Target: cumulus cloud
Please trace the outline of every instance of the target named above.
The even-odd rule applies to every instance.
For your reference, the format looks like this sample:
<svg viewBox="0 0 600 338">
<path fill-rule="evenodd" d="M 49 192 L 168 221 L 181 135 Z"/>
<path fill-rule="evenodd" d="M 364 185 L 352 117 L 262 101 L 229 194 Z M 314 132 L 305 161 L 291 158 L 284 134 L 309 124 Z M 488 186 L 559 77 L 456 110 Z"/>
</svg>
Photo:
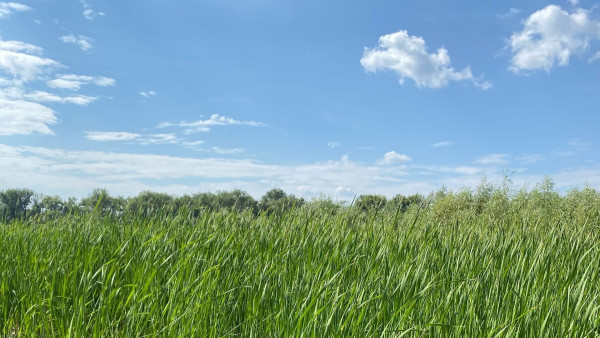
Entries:
<svg viewBox="0 0 600 338">
<path fill-rule="evenodd" d="M 394 151 L 390 151 L 390 152 L 385 153 L 383 159 L 379 160 L 378 163 L 383 164 L 390 164 L 406 162 L 411 161 L 410 157 L 404 154 L 400 154 Z"/>
<path fill-rule="evenodd" d="M 481 157 L 475 160 L 475 163 L 487 165 L 488 164 L 500 164 L 509 163 L 508 159 L 509 155 L 507 154 L 490 154 Z"/>
<path fill-rule="evenodd" d="M 402 85 L 407 77 L 412 79 L 418 87 L 439 88 L 447 86 L 451 81 L 469 81 L 485 90 L 491 87 L 490 83 L 474 77 L 469 67 L 457 71 L 451 67 L 450 57 L 447 50 L 443 47 L 439 48 L 436 53 L 429 53 L 424 38 L 416 36 L 410 36 L 405 29 L 397 32 L 381 36 L 377 47 L 371 48 L 365 48 L 363 56 L 360 61 L 364 69 L 368 72 L 373 72 L 390 70 L 395 72 L 400 77 L 399 81 Z"/>
<path fill-rule="evenodd" d="M 17 135 L 15 134 L 27 135 L 35 132 L 52 135 L 53 133 L 48 126 L 56 123 L 57 119 L 53 110 L 40 104 L 21 100 L 7 100 L 0 97 L 0 135 Z"/>
<path fill-rule="evenodd" d="M 53 135 L 50 126 L 58 122 L 54 110 L 39 103 L 66 103 L 84 106 L 96 101 L 97 97 L 85 95 L 69 95 L 63 96 L 40 90 L 29 90 L 30 82 L 46 80 L 47 74 L 64 67 L 60 63 L 42 56 L 43 49 L 34 45 L 19 41 L 5 41 L 0 38 L 0 135 L 27 135 L 33 133 Z M 92 77 L 76 75 L 59 75 L 53 80 L 48 81 L 47 85 L 51 88 L 60 88 L 77 90 L 84 84 L 93 83 L 99 86 L 114 85 L 115 80 L 107 77 Z"/>
<path fill-rule="evenodd" d="M 201 132 L 205 132 L 210 131 L 210 127 L 215 126 L 233 125 L 258 126 L 267 126 L 267 124 L 265 123 L 253 121 L 243 121 L 234 119 L 230 117 L 224 116 L 217 114 L 212 114 L 209 119 L 190 122 L 183 121 L 178 123 L 165 122 L 158 125 L 157 128 L 177 127 L 181 127 L 186 128 L 185 133 Z"/>
<path fill-rule="evenodd" d="M 11 16 L 14 12 L 21 12 L 31 10 L 31 7 L 27 6 L 23 4 L 12 2 L 0 2 L 0 19 L 7 18 Z"/>
<path fill-rule="evenodd" d="M 590 12 L 579 8 L 570 13 L 556 5 L 550 5 L 533 13 L 525 20 L 523 30 L 513 34 L 508 42 L 513 55 L 509 69 L 517 74 L 533 70 L 544 70 L 548 72 L 557 64 L 561 66 L 568 66 L 571 55 L 581 55 L 589 49 L 592 40 L 600 40 L 600 21 L 594 21 L 589 16 Z"/>
<path fill-rule="evenodd" d="M 88 51 L 95 47 L 93 45 L 94 41 L 95 40 L 91 38 L 83 35 L 76 35 L 70 34 L 60 37 L 61 41 L 68 44 L 72 44 L 77 46 L 83 51 Z"/>
<path fill-rule="evenodd" d="M 101 76 L 97 77 L 83 75 L 67 74 L 63 74 L 61 75 L 57 75 L 55 79 L 48 81 L 47 84 L 50 88 L 66 89 L 68 90 L 77 91 L 84 85 L 92 83 L 98 86 L 106 87 L 114 85 L 117 82 L 113 79 L 108 77 Z"/>
</svg>

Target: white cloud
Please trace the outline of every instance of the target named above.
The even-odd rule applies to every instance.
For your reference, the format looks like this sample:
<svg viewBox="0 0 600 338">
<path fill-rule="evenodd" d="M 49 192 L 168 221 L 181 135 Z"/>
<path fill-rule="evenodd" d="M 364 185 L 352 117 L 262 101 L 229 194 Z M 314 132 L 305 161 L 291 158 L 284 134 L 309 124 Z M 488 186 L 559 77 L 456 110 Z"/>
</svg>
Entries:
<svg viewBox="0 0 600 338">
<path fill-rule="evenodd" d="M 36 55 L 30 55 L 42 53 L 42 48 L 33 45 L 18 41 L 4 41 L 0 39 L 0 71 L 9 74 L 14 78 L 20 81 L 30 81 L 35 79 L 40 75 L 49 71 L 55 68 L 62 67 L 59 63 L 53 60 Z"/>
<path fill-rule="evenodd" d="M 84 75 L 66 74 L 57 75 L 55 79 L 48 81 L 47 84 L 50 88 L 65 89 L 74 91 L 78 91 L 81 87 L 81 86 L 92 83 L 96 85 L 104 87 L 114 85 L 116 81 L 114 79 L 102 76 L 98 77 L 88 76 Z"/>
<path fill-rule="evenodd" d="M 441 147 L 449 146 L 453 145 L 453 143 L 449 141 L 442 141 L 437 143 L 436 143 L 431 146 L 436 148 L 439 147 Z"/>
<path fill-rule="evenodd" d="M 516 160 L 524 164 L 530 164 L 538 162 L 543 160 L 544 156 L 540 154 L 522 154 L 516 158 Z"/>
<path fill-rule="evenodd" d="M 501 164 L 508 163 L 508 154 L 490 154 L 479 158 L 475 160 L 475 163 L 487 165 L 488 164 Z"/>
<path fill-rule="evenodd" d="M 521 13 L 521 9 L 511 7 L 507 13 L 497 15 L 497 17 L 501 19 L 505 19 L 513 17 Z"/>
<path fill-rule="evenodd" d="M 410 157 L 404 154 L 400 154 L 394 151 L 390 151 L 390 152 L 385 153 L 384 158 L 378 161 L 379 164 L 389 164 L 405 162 L 411 161 Z"/>
<path fill-rule="evenodd" d="M 141 135 L 136 133 L 124 132 L 107 132 L 88 131 L 86 134 L 86 138 L 90 140 L 103 142 L 108 141 L 129 141 L 134 140 L 140 137 Z"/>
<path fill-rule="evenodd" d="M 423 37 L 409 36 L 405 29 L 394 33 L 384 35 L 379 38 L 379 46 L 371 49 L 365 48 L 363 56 L 360 61 L 366 71 L 375 73 L 379 70 L 392 70 L 400 77 L 399 81 L 402 85 L 406 77 L 412 79 L 418 87 L 440 88 L 447 86 L 450 81 L 472 81 L 476 86 L 486 89 L 491 87 L 491 83 L 475 78 L 468 67 L 458 71 L 451 67 L 448 51 L 443 47 L 439 48 L 436 53 L 429 54 Z"/>
<path fill-rule="evenodd" d="M 579 4 L 579 0 L 568 0 L 571 5 L 574 6 L 578 5 Z"/>
<path fill-rule="evenodd" d="M 39 192 L 81 197 L 87 195 L 96 187 L 106 187 L 112 194 L 132 196 L 143 190 L 150 190 L 179 194 L 240 188 L 259 198 L 270 187 L 278 187 L 290 192 L 298 192 L 305 197 L 324 195 L 348 200 L 359 194 L 378 193 L 391 197 L 396 194 L 430 193 L 442 186 L 455 190 L 467 186 L 476 187 L 484 176 L 491 182 L 501 182 L 504 174 L 502 170 L 488 166 L 479 167 L 465 166 L 448 167 L 441 166 L 370 165 L 352 161 L 346 156 L 340 160 L 294 165 L 280 165 L 268 164 L 246 159 L 197 158 L 160 155 L 95 151 L 73 151 L 38 147 L 0 145 L 0 186 L 29 187 Z M 559 188 L 564 189 L 587 183 L 591 185 L 600 185 L 600 165 L 565 170 L 550 174 Z M 524 176 L 520 171 L 511 177 L 515 185 L 539 182 L 544 174 L 532 174 Z M 168 182 L 174 179 L 186 179 L 194 183 L 186 185 Z"/>
<path fill-rule="evenodd" d="M 172 144 L 180 144 L 187 147 L 192 147 L 203 143 L 203 141 L 188 142 L 181 139 L 172 133 L 148 134 L 142 134 L 127 132 L 118 132 L 110 131 L 106 132 L 96 131 L 87 131 L 84 136 L 89 140 L 103 142 L 108 142 L 115 141 L 145 145 Z"/>
<path fill-rule="evenodd" d="M 152 91 L 143 91 L 139 92 L 140 95 L 146 98 L 148 98 L 152 96 L 155 96 L 157 93 L 156 92 L 151 90 Z"/>
<path fill-rule="evenodd" d="M 0 2 L 0 19 L 7 18 L 11 16 L 14 12 L 21 12 L 31 10 L 31 7 L 27 6 L 23 4 L 12 2 Z"/>
<path fill-rule="evenodd" d="M 95 40 L 91 38 L 83 35 L 76 35 L 71 34 L 60 37 L 60 40 L 65 43 L 77 45 L 82 51 L 88 51 L 95 47 L 93 45 L 94 41 Z"/>
<path fill-rule="evenodd" d="M 597 52 L 590 58 L 588 60 L 589 63 L 592 63 L 596 61 L 600 60 L 600 51 Z"/>
<path fill-rule="evenodd" d="M 228 148 L 216 147 L 212 147 L 212 149 L 215 153 L 222 154 L 231 154 L 240 153 L 244 151 L 244 149 L 240 148 Z"/>
<path fill-rule="evenodd" d="M 115 79 L 108 77 L 101 76 L 99 77 L 95 77 L 93 81 L 94 84 L 98 86 L 104 87 L 111 86 L 115 85 L 116 82 Z"/>
<path fill-rule="evenodd" d="M 209 119 L 190 122 L 183 121 L 178 123 L 165 122 L 158 125 L 157 128 L 176 127 L 181 127 L 186 128 L 185 132 L 189 134 L 195 132 L 205 132 L 210 131 L 210 127 L 214 126 L 233 125 L 260 126 L 267 126 L 267 124 L 265 123 L 253 121 L 244 121 L 236 120 L 232 118 L 226 116 L 222 116 L 218 114 L 212 114 Z"/>
<path fill-rule="evenodd" d="M 592 40 L 600 38 L 600 22 L 592 20 L 588 15 L 589 11 L 578 9 L 571 13 L 567 12 L 557 5 L 550 5 L 533 13 L 525 20 L 523 30 L 512 35 L 509 41 L 509 45 L 513 54 L 509 69 L 516 73 L 532 70 L 544 70 L 548 72 L 557 64 L 561 66 L 568 66 L 571 55 L 579 55 L 588 50 Z"/>
<path fill-rule="evenodd" d="M 94 11 L 87 1 L 83 0 L 80 0 L 84 8 L 83 15 L 87 20 L 94 20 L 95 17 L 100 16 L 105 16 L 105 12 L 98 12 Z"/>
<path fill-rule="evenodd" d="M 342 145 L 341 144 L 341 143 L 336 141 L 332 141 L 328 143 L 328 147 L 334 149 L 332 148 L 336 148 Z"/>
<path fill-rule="evenodd" d="M 27 135 L 36 132 L 44 134 L 52 135 L 53 133 L 48 126 L 56 123 L 57 119 L 53 110 L 37 103 L 35 103 L 19 100 L 7 100 L 0 97 L 0 135 Z"/>
<path fill-rule="evenodd" d="M 10 51 L 15 52 L 21 52 L 29 54 L 34 54 L 38 55 L 42 54 L 43 50 L 42 48 L 34 45 L 19 41 L 5 41 L 0 39 L 0 50 Z"/>
</svg>

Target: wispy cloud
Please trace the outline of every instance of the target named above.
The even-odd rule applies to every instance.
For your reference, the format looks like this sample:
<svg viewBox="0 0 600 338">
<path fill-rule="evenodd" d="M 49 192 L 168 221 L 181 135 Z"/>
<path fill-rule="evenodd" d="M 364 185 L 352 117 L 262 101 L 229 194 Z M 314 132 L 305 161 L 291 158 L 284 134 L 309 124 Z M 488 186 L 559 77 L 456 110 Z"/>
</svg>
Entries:
<svg viewBox="0 0 600 338">
<path fill-rule="evenodd" d="M 220 154 L 230 154 L 241 153 L 245 150 L 241 148 L 228 148 L 216 147 L 216 146 L 211 148 L 215 153 Z"/>
<path fill-rule="evenodd" d="M 557 64 L 561 66 L 568 66 L 571 54 L 582 54 L 589 49 L 592 40 L 600 40 L 600 21 L 596 21 L 589 17 L 590 12 L 579 8 L 570 13 L 556 5 L 550 5 L 533 13 L 525 20 L 523 30 L 513 34 L 509 41 L 509 46 L 513 54 L 509 69 L 514 72 L 520 74 L 527 71 L 536 70 L 544 70 L 548 72 Z"/>
<path fill-rule="evenodd" d="M 93 10 L 93 9 L 86 0 L 80 0 L 80 1 L 84 8 L 83 15 L 87 20 L 94 20 L 95 17 L 100 16 L 105 16 L 105 12 L 97 12 Z"/>
<path fill-rule="evenodd" d="M 139 92 L 140 95 L 146 98 L 150 98 L 149 97 L 157 95 L 157 93 L 155 91 L 151 90 L 149 91 L 143 91 Z"/>
<path fill-rule="evenodd" d="M 31 10 L 31 7 L 28 6 L 20 3 L 10 2 L 0 2 L 0 19 L 8 18 L 9 17 L 16 12 L 21 12 Z"/>
<path fill-rule="evenodd" d="M 436 148 L 439 147 L 444 147 L 453 145 L 453 143 L 449 141 L 440 141 L 442 142 L 438 142 L 432 145 L 432 147 Z"/>
<path fill-rule="evenodd" d="M 342 145 L 341 144 L 341 143 L 336 141 L 332 141 L 328 143 L 328 147 L 334 149 L 332 148 L 336 148 Z"/>
<path fill-rule="evenodd" d="M 486 89 L 491 87 L 490 83 L 474 77 L 469 67 L 459 71 L 452 68 L 448 51 L 443 47 L 439 48 L 436 53 L 429 53 L 424 38 L 416 36 L 410 36 L 406 30 L 401 30 L 397 32 L 381 36 L 377 48 L 365 48 L 363 56 L 360 61 L 366 72 L 373 72 L 390 70 L 395 72 L 399 77 L 399 81 L 402 85 L 407 77 L 412 79 L 418 87 L 439 88 L 447 86 L 452 81 L 469 81 L 481 88 Z"/>
<path fill-rule="evenodd" d="M 189 148 L 194 148 L 204 143 L 204 141 L 188 141 L 183 139 L 172 133 L 144 134 L 121 131 L 85 131 L 85 137 L 89 140 L 101 142 L 122 142 L 130 144 L 149 145 L 174 144 L 180 145 Z"/>
<path fill-rule="evenodd" d="M 353 161 L 346 157 L 336 160 L 288 166 L 263 163 L 246 159 L 198 158 L 132 153 L 123 153 L 99 151 L 73 151 L 40 147 L 0 145 L 0 172 L 5 173 L 0 179 L 0 184 L 5 184 L 2 177 L 10 177 L 12 186 L 29 187 L 41 192 L 76 194 L 82 197 L 98 186 L 107 187 L 112 194 L 134 195 L 143 190 L 161 191 L 178 194 L 241 188 L 258 197 L 271 187 L 280 187 L 286 191 L 307 196 L 317 196 L 322 193 L 337 198 L 350 199 L 359 194 L 370 193 L 379 193 L 391 196 L 398 194 L 428 193 L 444 186 L 450 189 L 457 189 L 467 186 L 476 187 L 484 176 L 490 181 L 502 181 L 503 170 L 488 166 L 479 167 L 465 166 L 371 165 Z M 559 188 L 600 184 L 600 166 L 589 166 L 550 173 Z M 510 177 L 516 185 L 541 181 L 543 174 L 526 175 L 517 173 Z M 194 179 L 198 184 L 183 185 L 167 182 L 171 179 L 185 179 Z M 67 191 L 64 187 L 74 187 Z"/>
<path fill-rule="evenodd" d="M 81 75 L 71 74 L 60 74 L 62 75 L 57 75 L 55 79 L 48 81 L 47 84 L 50 88 L 65 89 L 74 91 L 78 91 L 83 85 L 92 84 L 103 87 L 115 85 L 116 81 L 112 78 L 101 76 L 96 77 L 92 76 Z"/>
<path fill-rule="evenodd" d="M 497 15 L 498 18 L 503 19 L 511 18 L 521 13 L 521 9 L 511 7 L 506 13 Z"/>
<path fill-rule="evenodd" d="M 267 126 L 267 124 L 262 122 L 250 121 L 243 121 L 234 119 L 230 117 L 224 116 L 217 114 L 212 114 L 209 119 L 190 122 L 183 121 L 178 123 L 165 122 L 158 125 L 157 128 L 178 127 L 185 128 L 185 133 L 201 132 L 205 132 L 210 131 L 210 127 L 215 126 L 235 125 L 239 125 L 259 127 Z"/>
<path fill-rule="evenodd" d="M 487 165 L 490 164 L 502 164 L 507 163 L 510 161 L 508 159 L 509 155 L 507 154 L 490 154 L 481 157 L 475 160 L 475 163 Z"/>
<path fill-rule="evenodd" d="M 91 103 L 97 99 L 97 97 L 82 95 L 77 95 L 61 96 L 44 91 L 37 90 L 28 92 L 22 88 L 17 86 L 9 86 L 9 87 L 0 89 L 0 98 L 11 100 L 20 100 L 38 102 L 72 103 L 78 105 L 85 106 Z"/>
<path fill-rule="evenodd" d="M 72 44 L 77 46 L 83 51 L 88 51 L 94 48 L 94 39 L 91 38 L 83 35 L 76 35 L 71 34 L 60 37 L 60 40 L 65 43 Z"/>
</svg>

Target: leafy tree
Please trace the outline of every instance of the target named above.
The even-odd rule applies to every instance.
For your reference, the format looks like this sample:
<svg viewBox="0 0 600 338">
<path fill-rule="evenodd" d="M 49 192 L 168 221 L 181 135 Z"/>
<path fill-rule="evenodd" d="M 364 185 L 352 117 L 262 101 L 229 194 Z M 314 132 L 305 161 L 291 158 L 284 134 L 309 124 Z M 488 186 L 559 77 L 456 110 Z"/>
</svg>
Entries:
<svg viewBox="0 0 600 338">
<path fill-rule="evenodd" d="M 176 209 L 175 199 L 171 196 L 165 193 L 160 193 L 148 191 L 143 191 L 138 196 L 128 200 L 126 209 L 131 212 L 140 213 L 146 216 L 149 216 L 157 212 L 173 213 Z"/>
<path fill-rule="evenodd" d="M 262 197 L 259 203 L 259 209 L 269 214 L 272 213 L 282 213 L 294 207 L 299 207 L 303 205 L 305 201 L 301 198 L 298 198 L 293 195 L 287 195 L 284 191 L 280 189 L 275 188 L 270 190 L 264 195 Z"/>
<path fill-rule="evenodd" d="M 111 213 L 120 214 L 124 209 L 124 198 L 115 198 L 109 195 L 106 189 L 102 188 L 96 188 L 90 195 L 86 197 L 81 200 L 80 205 L 84 210 L 88 211 L 99 210 L 102 214 Z"/>
<path fill-rule="evenodd" d="M 380 195 L 360 195 L 356 202 L 356 208 L 361 211 L 365 212 L 374 211 L 378 211 L 385 207 L 387 200 L 386 196 Z"/>
<path fill-rule="evenodd" d="M 216 206 L 220 209 L 229 210 L 234 210 L 240 212 L 249 209 L 254 212 L 257 210 L 258 204 L 256 200 L 251 196 L 247 193 L 241 190 L 237 189 L 230 192 L 224 191 L 218 192 L 214 197 L 214 202 Z"/>
<path fill-rule="evenodd" d="M 27 209 L 31 202 L 34 192 L 28 189 L 8 189 L 0 193 L 0 200 L 4 206 L 2 211 L 6 220 L 9 221 L 16 218 L 20 217 L 25 218 L 27 215 Z"/>
<path fill-rule="evenodd" d="M 416 205 L 420 205 L 424 202 L 424 198 L 421 194 L 416 194 L 408 196 L 400 195 L 402 194 L 398 194 L 388 201 L 386 205 L 391 209 L 396 210 L 399 208 L 401 213 L 407 212 L 411 206 Z"/>
</svg>

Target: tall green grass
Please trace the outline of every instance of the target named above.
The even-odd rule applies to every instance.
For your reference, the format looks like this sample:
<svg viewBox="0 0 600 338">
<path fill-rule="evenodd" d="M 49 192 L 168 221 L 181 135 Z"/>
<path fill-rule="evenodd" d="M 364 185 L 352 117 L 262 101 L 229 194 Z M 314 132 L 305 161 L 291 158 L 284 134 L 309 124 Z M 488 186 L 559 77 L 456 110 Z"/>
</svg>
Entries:
<svg viewBox="0 0 600 338">
<path fill-rule="evenodd" d="M 572 208 L 553 204 L 551 194 L 545 205 L 544 195 L 496 196 L 492 190 L 484 208 L 478 208 L 477 194 L 445 193 L 437 197 L 435 203 L 420 208 L 414 205 L 406 214 L 386 209 L 365 214 L 342 208 L 338 211 L 302 208 L 283 213 L 254 215 L 250 212 L 205 212 L 196 217 L 182 210 L 175 217 L 159 213 L 146 217 L 126 214 L 115 217 L 94 213 L 0 224 L 0 334 L 4 337 L 33 336 L 117 336 L 242 336 L 246 337 L 291 336 L 474 336 L 591 337 L 600 336 L 600 225 L 596 219 L 597 193 L 588 202 L 580 195 Z"/>
</svg>

